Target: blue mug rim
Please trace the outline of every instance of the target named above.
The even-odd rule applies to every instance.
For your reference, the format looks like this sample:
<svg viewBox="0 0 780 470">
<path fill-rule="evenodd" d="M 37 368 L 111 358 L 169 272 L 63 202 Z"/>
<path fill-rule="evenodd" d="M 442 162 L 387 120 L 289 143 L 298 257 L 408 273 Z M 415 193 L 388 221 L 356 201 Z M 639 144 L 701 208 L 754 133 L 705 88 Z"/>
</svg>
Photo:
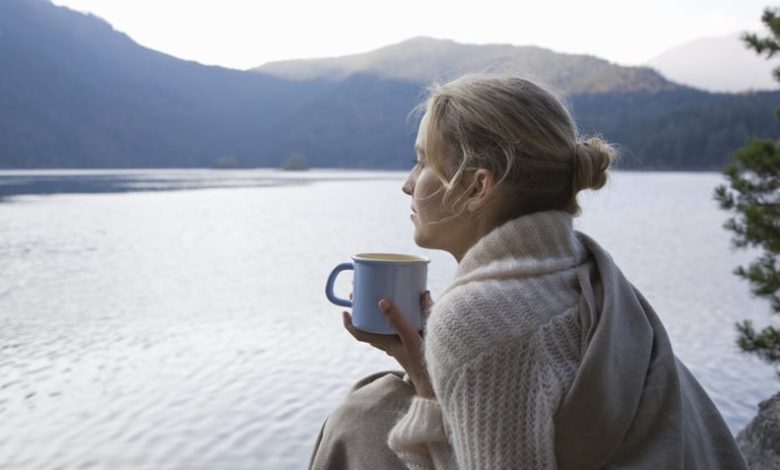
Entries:
<svg viewBox="0 0 780 470">
<path fill-rule="evenodd" d="M 408 254 L 398 253 L 372 252 L 366 252 L 357 254 L 351 257 L 353 261 L 358 262 L 379 263 L 386 264 L 384 263 L 399 264 L 430 263 L 430 258 L 424 256 Z M 391 259 L 393 258 L 401 258 L 399 259 Z"/>
</svg>

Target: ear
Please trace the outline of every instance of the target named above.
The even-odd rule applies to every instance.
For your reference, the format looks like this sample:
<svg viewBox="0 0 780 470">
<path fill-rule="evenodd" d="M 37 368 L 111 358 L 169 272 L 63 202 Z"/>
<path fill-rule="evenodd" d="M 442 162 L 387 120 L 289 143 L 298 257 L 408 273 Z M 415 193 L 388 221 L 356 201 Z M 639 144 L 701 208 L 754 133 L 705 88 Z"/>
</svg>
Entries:
<svg viewBox="0 0 780 470">
<path fill-rule="evenodd" d="M 496 181 L 492 173 L 486 169 L 478 169 L 473 173 L 471 182 L 467 189 L 468 193 L 467 197 L 468 201 L 466 205 L 467 211 L 474 212 L 484 209 L 488 205 L 494 194 L 496 185 Z"/>
</svg>

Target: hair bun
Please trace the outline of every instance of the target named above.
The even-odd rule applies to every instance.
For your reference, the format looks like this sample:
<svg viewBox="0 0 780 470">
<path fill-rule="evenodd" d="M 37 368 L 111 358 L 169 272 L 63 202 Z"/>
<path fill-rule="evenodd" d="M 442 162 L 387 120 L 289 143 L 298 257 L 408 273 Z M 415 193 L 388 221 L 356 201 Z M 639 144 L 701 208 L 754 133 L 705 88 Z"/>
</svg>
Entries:
<svg viewBox="0 0 780 470">
<path fill-rule="evenodd" d="M 609 144 L 596 136 L 583 141 L 578 142 L 575 147 L 574 170 L 572 183 L 575 194 L 580 191 L 586 189 L 598 189 L 604 186 L 607 180 L 607 171 L 614 160 L 616 155 L 615 149 Z"/>
</svg>

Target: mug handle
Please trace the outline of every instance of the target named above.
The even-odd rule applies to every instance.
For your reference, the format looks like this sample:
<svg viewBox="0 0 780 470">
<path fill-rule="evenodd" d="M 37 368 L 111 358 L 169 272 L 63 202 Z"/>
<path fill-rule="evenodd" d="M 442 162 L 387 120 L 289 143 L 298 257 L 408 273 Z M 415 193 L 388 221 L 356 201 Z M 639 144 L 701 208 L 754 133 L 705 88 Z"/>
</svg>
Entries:
<svg viewBox="0 0 780 470">
<path fill-rule="evenodd" d="M 339 273 L 346 270 L 354 270 L 354 265 L 350 262 L 346 262 L 338 265 L 334 268 L 328 277 L 325 289 L 325 294 L 329 301 L 336 305 L 351 308 L 353 304 L 350 300 L 342 299 L 336 296 L 333 290 L 335 281 Z"/>
</svg>

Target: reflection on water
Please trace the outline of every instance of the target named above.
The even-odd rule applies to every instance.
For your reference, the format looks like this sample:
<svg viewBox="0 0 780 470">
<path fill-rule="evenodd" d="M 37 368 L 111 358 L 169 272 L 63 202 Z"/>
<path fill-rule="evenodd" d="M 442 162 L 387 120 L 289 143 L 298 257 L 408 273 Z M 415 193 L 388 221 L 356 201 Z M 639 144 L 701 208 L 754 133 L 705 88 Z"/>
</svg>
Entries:
<svg viewBox="0 0 780 470">
<path fill-rule="evenodd" d="M 249 170 L 171 170 L 0 170 L 0 201 L 11 196 L 65 194 L 79 193 L 85 194 L 113 193 L 139 191 L 164 191 L 221 188 L 262 187 L 307 183 L 320 180 L 381 179 L 386 178 L 392 173 L 335 171 L 288 172 L 269 169 Z"/>
<path fill-rule="evenodd" d="M 0 189 L 6 196 L 0 210 L 0 469 L 98 468 L 123 469 L 302 469 L 323 419 L 359 377 L 394 365 L 386 356 L 352 340 L 340 325 L 339 310 L 324 299 L 324 279 L 331 267 L 359 251 L 403 251 L 431 256 L 430 284 L 434 297 L 445 288 L 456 266 L 445 254 L 420 250 L 412 244 L 408 198 L 399 191 L 404 175 L 397 173 L 170 170 L 111 172 L 0 172 Z M 757 403 L 778 389 L 772 370 L 735 350 L 733 323 L 742 317 L 767 324 L 767 305 L 750 298 L 747 286 L 730 272 L 750 256 L 729 251 L 729 234 L 720 227 L 725 217 L 710 197 L 719 177 L 713 174 L 618 174 L 606 190 L 584 200 L 584 215 L 575 224 L 605 245 L 630 279 L 647 295 L 666 325 L 678 354 L 702 382 L 735 432 L 755 413 Z M 336 291 L 346 293 L 350 283 L 344 279 Z"/>
</svg>

